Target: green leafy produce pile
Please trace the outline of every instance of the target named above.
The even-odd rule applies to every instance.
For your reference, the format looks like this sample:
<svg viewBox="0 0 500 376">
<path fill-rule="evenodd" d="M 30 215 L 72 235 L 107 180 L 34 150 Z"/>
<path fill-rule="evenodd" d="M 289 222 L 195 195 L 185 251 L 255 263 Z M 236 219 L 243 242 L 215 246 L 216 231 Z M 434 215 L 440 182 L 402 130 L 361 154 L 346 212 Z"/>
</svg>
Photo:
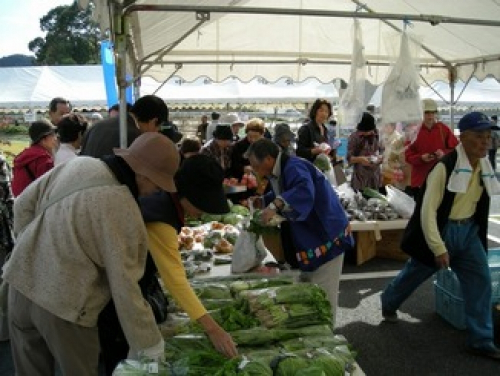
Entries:
<svg viewBox="0 0 500 376">
<path fill-rule="evenodd" d="M 333 334 L 331 323 L 331 309 L 323 290 L 316 285 L 304 283 L 294 284 L 289 276 L 263 279 L 219 280 L 215 281 L 199 280 L 192 281 L 193 287 L 198 295 L 206 305 L 218 308 L 209 312 L 212 316 L 233 338 L 238 345 L 239 356 L 229 361 L 216 351 L 208 338 L 197 323 L 184 324 L 179 326 L 175 336 L 165 338 L 165 350 L 166 362 L 160 365 L 158 375 L 167 376 L 279 376 L 343 376 L 349 373 L 355 361 L 355 355 L 350 349 L 345 337 Z M 116 373 L 116 376 L 149 375 L 146 366 L 135 368 L 127 364 L 123 373 Z"/>
</svg>

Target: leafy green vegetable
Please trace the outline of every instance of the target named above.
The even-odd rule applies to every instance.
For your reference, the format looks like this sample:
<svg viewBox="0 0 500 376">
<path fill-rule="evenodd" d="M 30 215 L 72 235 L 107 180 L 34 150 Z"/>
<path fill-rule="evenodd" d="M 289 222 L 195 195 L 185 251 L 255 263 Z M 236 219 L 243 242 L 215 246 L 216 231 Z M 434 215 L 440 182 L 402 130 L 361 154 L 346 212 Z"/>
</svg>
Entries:
<svg viewBox="0 0 500 376">
<path fill-rule="evenodd" d="M 326 376 L 328 375 L 324 372 L 322 367 L 316 366 L 310 366 L 306 368 L 299 370 L 295 373 L 295 376 Z"/>
<path fill-rule="evenodd" d="M 261 289 L 278 286 L 285 285 L 290 285 L 294 283 L 293 278 L 291 277 L 277 277 L 269 279 L 265 278 L 253 280 L 241 281 L 235 281 L 229 284 L 230 290 L 234 296 L 238 296 L 241 291 L 256 289 Z"/>
<path fill-rule="evenodd" d="M 331 163 L 329 157 L 325 154 L 321 153 L 315 158 L 313 163 L 317 168 L 323 172 L 329 171 L 331 168 Z"/>
<path fill-rule="evenodd" d="M 262 327 L 254 327 L 256 328 L 249 329 L 239 330 L 231 332 L 231 335 L 236 344 L 240 346 L 253 346 L 264 345 L 269 344 L 277 340 L 275 333 L 275 331 Z"/>
<path fill-rule="evenodd" d="M 234 213 L 230 213 L 223 216 L 222 221 L 225 225 L 226 224 L 236 225 L 242 222 L 244 218 L 242 215 Z"/>
<path fill-rule="evenodd" d="M 262 220 L 262 210 L 255 210 L 251 219 L 246 229 L 249 233 L 250 232 L 254 233 L 258 235 L 271 234 L 279 233 L 280 229 L 278 226 L 273 226 L 265 225 Z"/>
<path fill-rule="evenodd" d="M 234 305 L 229 305 L 216 310 L 210 312 L 215 321 L 226 331 L 231 331 L 243 329 L 248 329 L 256 327 L 259 325 L 259 320 L 252 316 L 245 313 L 243 310 L 239 309 Z"/>
<path fill-rule="evenodd" d="M 236 204 L 230 208 L 230 212 L 244 216 L 249 216 L 250 214 L 250 212 L 248 208 L 242 205 Z"/>
<path fill-rule="evenodd" d="M 272 305 L 263 309 L 259 309 L 255 314 L 262 324 L 268 328 L 280 327 L 291 328 L 298 328 L 310 325 L 331 324 L 332 320 L 331 306 L 330 306 L 329 302 L 322 301 L 315 304 L 316 305 L 294 304 Z"/>
<path fill-rule="evenodd" d="M 223 236 L 227 241 L 233 245 L 235 245 L 237 240 L 239 236 L 239 233 L 235 231 L 225 231 L 224 235 Z"/>
<path fill-rule="evenodd" d="M 202 285 L 198 284 L 194 285 L 193 288 L 197 296 L 201 299 L 232 299 L 231 293 L 229 288 L 226 284 L 220 283 L 206 283 Z"/>
<path fill-rule="evenodd" d="M 209 351 L 203 350 L 196 350 L 188 351 L 178 360 L 173 363 L 174 373 L 175 375 L 196 376 L 202 376 L 213 375 L 221 368 L 222 368 L 227 360 L 224 356 L 213 349 Z"/>
<path fill-rule="evenodd" d="M 326 301 L 326 295 L 323 289 L 315 284 L 307 283 L 301 283 L 299 284 L 287 285 L 267 288 L 267 289 L 252 290 L 242 291 L 240 296 L 248 301 L 251 311 L 254 312 L 277 304 L 298 303 L 314 305 L 318 305 L 321 309 Z"/>
<path fill-rule="evenodd" d="M 276 376 L 294 376 L 298 370 L 308 367 L 308 363 L 305 359 L 295 356 L 289 356 L 279 361 L 279 363 L 275 373 Z"/>
<path fill-rule="evenodd" d="M 207 213 L 203 213 L 200 217 L 200 219 L 203 223 L 207 223 L 215 221 L 217 222 L 221 222 L 223 215 L 211 214 Z"/>
<path fill-rule="evenodd" d="M 348 344 L 347 340 L 344 336 L 338 335 L 322 335 L 318 336 L 312 336 L 301 338 L 296 338 L 289 340 L 280 342 L 280 346 L 286 351 L 291 352 L 304 349 L 308 349 L 325 348 L 329 349 L 341 345 Z"/>
<path fill-rule="evenodd" d="M 364 188 L 362 192 L 363 195 L 370 198 L 377 198 L 384 201 L 387 201 L 387 198 L 383 195 L 377 191 L 371 188 Z"/>
<path fill-rule="evenodd" d="M 223 237 L 223 232 L 218 230 L 211 230 L 205 237 L 203 241 L 203 244 L 204 248 L 214 248 Z"/>
<path fill-rule="evenodd" d="M 266 364 L 262 362 L 253 360 L 249 360 L 244 356 L 242 357 L 238 357 L 227 361 L 224 365 L 214 376 L 237 376 L 235 375 L 244 376 L 272 376 L 273 373 L 270 367 Z"/>
</svg>

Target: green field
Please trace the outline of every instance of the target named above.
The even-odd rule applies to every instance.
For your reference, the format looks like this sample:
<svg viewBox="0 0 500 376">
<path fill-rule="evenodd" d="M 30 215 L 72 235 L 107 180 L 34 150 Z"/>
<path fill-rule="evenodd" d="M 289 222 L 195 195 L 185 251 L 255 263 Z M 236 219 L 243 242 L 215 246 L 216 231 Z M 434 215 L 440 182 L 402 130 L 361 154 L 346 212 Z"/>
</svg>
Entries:
<svg viewBox="0 0 500 376">
<path fill-rule="evenodd" d="M 4 134 L 0 132 L 0 150 L 6 157 L 11 165 L 14 157 L 27 147 L 29 146 L 29 137 L 20 135 L 10 135 Z"/>
</svg>

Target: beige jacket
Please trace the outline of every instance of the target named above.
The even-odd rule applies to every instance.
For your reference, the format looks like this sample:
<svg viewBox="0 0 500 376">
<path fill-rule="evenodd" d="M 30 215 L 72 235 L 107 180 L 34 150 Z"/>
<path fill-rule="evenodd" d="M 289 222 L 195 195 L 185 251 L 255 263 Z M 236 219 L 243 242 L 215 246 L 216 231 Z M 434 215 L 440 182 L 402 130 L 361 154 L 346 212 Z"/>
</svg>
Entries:
<svg viewBox="0 0 500 376">
<path fill-rule="evenodd" d="M 98 315 L 112 295 L 119 319 L 127 339 L 132 349 L 143 349 L 159 344 L 161 336 L 148 303 L 143 299 L 138 283 L 144 271 L 147 248 L 147 235 L 139 207 L 127 187 L 118 185 L 112 173 L 102 161 L 87 157 L 78 157 L 53 169 L 28 187 L 16 200 L 14 206 L 14 231 L 17 235 L 17 241 L 9 263 L 4 269 L 5 279 L 17 290 L 37 304 L 60 318 L 85 327 L 96 327 Z M 37 216 L 37 210 L 53 197 L 61 194 L 81 179 L 87 180 L 109 178 L 114 185 L 94 187 L 78 191 L 58 201 Z"/>
</svg>

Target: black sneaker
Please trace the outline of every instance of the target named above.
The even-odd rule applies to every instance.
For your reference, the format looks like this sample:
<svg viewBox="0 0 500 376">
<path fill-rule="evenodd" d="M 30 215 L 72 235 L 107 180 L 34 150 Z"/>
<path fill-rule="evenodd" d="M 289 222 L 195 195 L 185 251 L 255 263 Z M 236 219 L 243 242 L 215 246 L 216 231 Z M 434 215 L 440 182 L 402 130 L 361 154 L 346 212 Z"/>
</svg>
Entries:
<svg viewBox="0 0 500 376">
<path fill-rule="evenodd" d="M 496 345 L 491 344 L 480 347 L 468 347 L 467 350 L 469 353 L 474 355 L 486 357 L 496 360 L 500 360 L 500 349 L 495 346 Z"/>
<path fill-rule="evenodd" d="M 386 310 L 383 309 L 382 311 L 383 321 L 389 323 L 397 323 L 398 321 L 398 316 L 396 311 L 392 311 Z"/>
</svg>

